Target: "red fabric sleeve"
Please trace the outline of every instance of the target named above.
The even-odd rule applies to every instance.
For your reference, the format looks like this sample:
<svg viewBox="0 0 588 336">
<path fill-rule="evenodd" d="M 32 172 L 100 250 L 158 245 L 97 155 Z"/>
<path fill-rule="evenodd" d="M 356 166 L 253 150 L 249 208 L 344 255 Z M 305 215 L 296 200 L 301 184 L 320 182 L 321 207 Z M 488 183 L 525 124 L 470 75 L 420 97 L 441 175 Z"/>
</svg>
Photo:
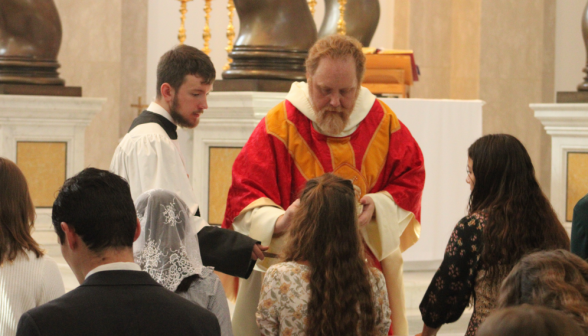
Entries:
<svg viewBox="0 0 588 336">
<path fill-rule="evenodd" d="M 420 147 L 407 128 L 401 121 L 399 130 L 391 134 L 388 160 L 384 171 L 381 177 L 384 183 L 383 187 L 371 192 L 376 192 L 382 190 L 389 192 L 398 206 L 415 214 L 416 219 L 420 222 L 422 192 L 424 187 L 425 177 L 425 169 L 423 156 Z"/>
<path fill-rule="evenodd" d="M 229 190 L 225 215 L 222 227 L 230 228 L 234 220 L 246 206 L 258 199 L 264 197 L 269 198 L 278 205 L 286 208 L 291 202 L 290 190 L 292 175 L 289 168 L 291 159 L 284 144 L 275 137 L 266 133 L 265 117 L 258 125 L 234 162 L 232 173 L 232 184 Z"/>
</svg>

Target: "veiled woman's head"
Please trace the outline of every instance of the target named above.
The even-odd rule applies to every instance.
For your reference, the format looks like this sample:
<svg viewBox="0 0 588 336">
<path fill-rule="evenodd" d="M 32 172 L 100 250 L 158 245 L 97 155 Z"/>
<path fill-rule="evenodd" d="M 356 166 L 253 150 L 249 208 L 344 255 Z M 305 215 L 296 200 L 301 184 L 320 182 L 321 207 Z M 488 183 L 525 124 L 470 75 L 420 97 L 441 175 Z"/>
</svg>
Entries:
<svg viewBox="0 0 588 336">
<path fill-rule="evenodd" d="M 199 274 L 203 268 L 198 243 L 188 207 L 178 195 L 170 191 L 161 189 L 154 189 L 141 194 L 135 202 L 136 211 L 141 224 L 141 234 L 133 246 L 135 262 L 144 270 L 150 274 L 159 284 L 175 292 L 184 279 Z"/>
</svg>

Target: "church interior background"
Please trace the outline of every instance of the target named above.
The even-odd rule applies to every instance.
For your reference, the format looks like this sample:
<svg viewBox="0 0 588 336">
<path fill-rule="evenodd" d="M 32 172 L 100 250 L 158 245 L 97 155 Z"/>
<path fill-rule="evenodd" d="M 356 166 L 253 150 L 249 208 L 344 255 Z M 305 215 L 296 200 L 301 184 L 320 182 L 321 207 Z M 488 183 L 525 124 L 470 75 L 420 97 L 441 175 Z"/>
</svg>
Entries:
<svg viewBox="0 0 588 336">
<path fill-rule="evenodd" d="M 478 106 L 479 115 L 470 115 L 466 111 L 456 119 L 444 120 L 446 127 L 469 136 L 493 133 L 509 133 L 520 139 L 528 150 L 543 191 L 554 201 L 554 196 L 563 206 L 555 208 L 569 230 L 570 210 L 578 199 L 588 192 L 588 146 L 578 143 L 563 151 L 561 168 L 553 168 L 552 139 L 569 131 L 581 119 L 567 118 L 572 125 L 557 124 L 561 132 L 551 131 L 544 120 L 552 120 L 553 108 L 544 104 L 554 104 L 558 91 L 575 91 L 583 76 L 582 69 L 587 62 L 580 22 L 586 1 L 524 0 L 380 0 L 380 21 L 370 47 L 413 50 L 420 72 L 420 78 L 411 89 L 411 103 L 398 117 L 410 119 L 412 105 L 425 110 L 435 102 L 467 101 Z M 35 166 L 35 160 L 44 162 L 42 179 L 57 178 L 56 185 L 75 170 L 90 166 L 108 169 L 114 150 L 143 105 L 148 105 L 155 95 L 155 70 L 159 56 L 176 44 L 180 18 L 178 0 L 110 0 L 94 1 L 54 0 L 61 18 L 63 37 L 58 59 L 60 76 L 68 86 L 81 86 L 84 98 L 99 98 L 95 103 L 102 106 L 88 120 L 84 141 L 83 163 L 69 170 L 59 164 L 70 151 L 59 143 L 42 146 L 22 144 L 18 150 L 20 165 L 29 180 L 39 178 L 39 168 L 26 168 L 26 163 Z M 433 184 L 436 188 L 430 191 L 431 203 L 443 199 L 448 189 L 458 193 L 461 201 L 452 217 L 443 217 L 443 223 L 423 221 L 422 241 L 411 249 L 405 264 L 406 301 L 411 333 L 420 331 L 421 325 L 418 305 L 442 256 L 442 251 L 456 222 L 465 213 L 469 189 L 465 182 L 466 151 L 469 142 L 453 148 L 444 148 L 443 157 L 436 158 L 439 162 L 450 161 L 452 167 L 460 167 L 446 184 Z M 189 159 L 186 164 L 188 172 L 207 171 L 191 178 L 210 222 L 215 223 L 224 210 L 213 207 L 227 198 L 223 188 L 230 178 L 230 166 L 238 151 L 239 141 L 225 137 L 217 128 L 231 116 L 222 114 L 226 96 L 211 94 L 209 111 L 205 111 L 203 122 L 195 131 L 181 131 L 182 150 Z M 211 33 L 210 52 L 219 80 L 226 61 L 226 32 L 229 21 L 226 1 L 212 0 L 209 24 Z M 58 262 L 68 291 L 78 285 L 62 257 L 50 224 L 47 220 L 47 209 L 41 209 L 35 237 Z M 199 48 L 203 46 L 202 32 L 205 25 L 204 0 L 187 2 L 185 43 Z M 457 323 L 442 330 L 443 335 L 463 334 L 471 311 Z M 324 2 L 318 1 L 314 18 L 319 28 L 325 9 Z M 39 200 L 47 208 L 55 194 L 45 189 Z M 445 227 L 433 237 L 426 230 L 438 226 Z M 235 12 L 233 23 L 235 31 L 239 32 L 239 19 Z M 435 245 L 423 259 L 416 253 L 427 249 Z M 545 111 L 547 117 L 537 118 L 534 111 Z M 284 97 L 267 95 L 267 103 Z M 427 141 L 435 142 L 435 132 L 431 132 Z M 199 161 L 200 156 L 206 156 L 205 165 Z M 216 171 L 207 170 L 210 166 L 221 167 Z M 199 143 L 210 143 L 205 147 L 197 148 Z M 428 177 L 436 173 L 427 170 Z"/>
</svg>

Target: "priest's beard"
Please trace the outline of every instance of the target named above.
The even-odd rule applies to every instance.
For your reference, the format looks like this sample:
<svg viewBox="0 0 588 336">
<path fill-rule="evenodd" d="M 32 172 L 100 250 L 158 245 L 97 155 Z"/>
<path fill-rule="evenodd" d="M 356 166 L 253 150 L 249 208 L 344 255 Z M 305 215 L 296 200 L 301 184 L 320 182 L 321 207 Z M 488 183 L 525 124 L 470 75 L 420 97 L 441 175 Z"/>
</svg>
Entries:
<svg viewBox="0 0 588 336">
<path fill-rule="evenodd" d="M 195 128 L 199 123 L 200 118 L 197 118 L 195 122 L 192 121 L 184 117 L 178 110 L 181 107 L 177 106 L 179 105 L 177 94 L 173 99 L 170 108 L 170 115 L 176 124 L 184 128 Z M 204 111 L 200 110 L 194 112 L 198 113 L 202 113 Z"/>
<path fill-rule="evenodd" d="M 335 108 L 327 106 L 316 113 L 317 118 L 316 122 L 319 128 L 324 132 L 329 135 L 337 135 L 341 133 L 345 128 L 348 124 L 352 109 L 347 109 L 340 107 Z"/>
</svg>

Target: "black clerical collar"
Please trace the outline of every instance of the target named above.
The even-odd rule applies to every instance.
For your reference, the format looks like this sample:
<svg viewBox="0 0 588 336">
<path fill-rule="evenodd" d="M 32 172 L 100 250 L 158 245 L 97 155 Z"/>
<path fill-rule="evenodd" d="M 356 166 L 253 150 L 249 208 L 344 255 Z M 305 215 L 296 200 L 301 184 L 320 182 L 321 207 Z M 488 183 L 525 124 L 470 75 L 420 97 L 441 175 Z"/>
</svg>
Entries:
<svg viewBox="0 0 588 336">
<path fill-rule="evenodd" d="M 177 140 L 177 126 L 172 122 L 163 116 L 159 114 L 144 110 L 138 117 L 134 119 L 128 132 L 129 132 L 136 127 L 142 124 L 151 123 L 155 123 L 161 126 L 167 134 L 172 140 Z"/>
</svg>

